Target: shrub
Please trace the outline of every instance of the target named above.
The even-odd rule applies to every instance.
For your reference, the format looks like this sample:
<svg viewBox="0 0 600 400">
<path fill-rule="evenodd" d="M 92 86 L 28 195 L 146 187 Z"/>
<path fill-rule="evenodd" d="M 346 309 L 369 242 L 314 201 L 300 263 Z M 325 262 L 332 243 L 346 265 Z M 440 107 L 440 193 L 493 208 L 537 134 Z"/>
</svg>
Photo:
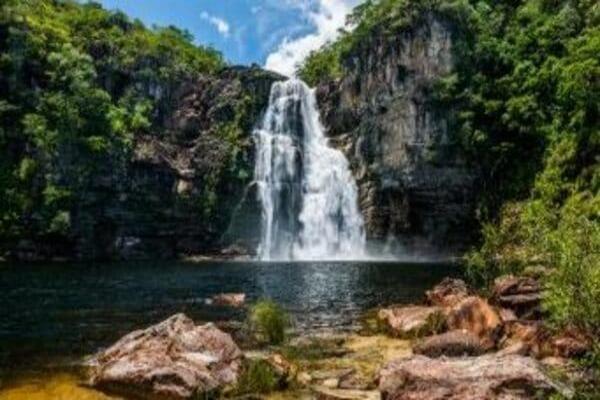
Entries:
<svg viewBox="0 0 600 400">
<path fill-rule="evenodd" d="M 284 342 L 286 335 L 286 328 L 290 325 L 290 321 L 286 312 L 277 304 L 270 300 L 261 300 L 251 307 L 249 319 L 250 328 L 258 340 L 270 344 L 280 344 Z"/>
<path fill-rule="evenodd" d="M 269 363 L 263 360 L 248 360 L 245 365 L 242 373 L 239 379 L 235 392 L 236 395 L 267 393 L 274 391 L 281 388 L 281 384 L 280 379 Z"/>
</svg>

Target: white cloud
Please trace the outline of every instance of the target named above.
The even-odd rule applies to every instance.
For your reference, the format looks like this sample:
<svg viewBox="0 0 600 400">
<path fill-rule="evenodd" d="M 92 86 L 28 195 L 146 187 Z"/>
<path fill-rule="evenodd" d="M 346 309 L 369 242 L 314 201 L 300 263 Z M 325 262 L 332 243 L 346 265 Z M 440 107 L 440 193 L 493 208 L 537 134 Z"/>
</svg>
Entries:
<svg viewBox="0 0 600 400">
<path fill-rule="evenodd" d="M 216 28 L 220 34 L 224 36 L 225 38 L 229 37 L 230 31 L 230 25 L 224 19 L 211 15 L 204 11 L 201 15 L 202 19 L 208 22 Z"/>
<path fill-rule="evenodd" d="M 353 6 L 357 4 L 358 0 L 312 0 L 297 1 L 295 5 L 306 17 L 315 28 L 315 32 L 298 38 L 292 39 L 288 36 L 284 38 L 275 51 L 267 56 L 265 68 L 282 74 L 288 76 L 294 75 L 297 66 L 309 55 L 311 51 L 317 49 L 326 43 L 335 40 L 339 34 L 338 30 L 344 26 L 346 22 L 346 17 L 351 11 Z"/>
</svg>

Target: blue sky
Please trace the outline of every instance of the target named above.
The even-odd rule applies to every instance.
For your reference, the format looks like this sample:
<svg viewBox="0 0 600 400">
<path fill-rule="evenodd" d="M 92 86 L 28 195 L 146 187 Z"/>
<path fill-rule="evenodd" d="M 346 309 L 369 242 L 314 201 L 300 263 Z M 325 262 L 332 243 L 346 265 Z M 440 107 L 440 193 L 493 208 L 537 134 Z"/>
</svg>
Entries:
<svg viewBox="0 0 600 400">
<path fill-rule="evenodd" d="M 99 0 L 105 7 L 111 9 L 119 9 L 134 18 L 138 18 L 148 25 L 173 25 L 189 30 L 194 36 L 197 43 L 211 45 L 221 51 L 229 62 L 236 64 L 248 64 L 255 63 L 288 75 L 292 73 L 294 66 L 301 62 L 309 51 L 336 37 L 337 29 L 344 24 L 345 16 L 359 0 L 142 0 Z"/>
</svg>

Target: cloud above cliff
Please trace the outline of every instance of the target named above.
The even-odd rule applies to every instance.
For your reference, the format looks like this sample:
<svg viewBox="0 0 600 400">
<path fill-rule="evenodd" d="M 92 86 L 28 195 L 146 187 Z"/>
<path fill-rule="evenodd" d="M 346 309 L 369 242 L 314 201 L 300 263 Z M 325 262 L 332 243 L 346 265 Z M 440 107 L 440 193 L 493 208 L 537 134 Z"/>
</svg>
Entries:
<svg viewBox="0 0 600 400">
<path fill-rule="evenodd" d="M 297 8 L 304 16 L 313 29 L 312 32 L 299 36 L 286 35 L 273 51 L 266 57 L 265 68 L 289 76 L 293 76 L 297 68 L 310 53 L 310 52 L 319 48 L 328 42 L 335 40 L 339 34 L 339 29 L 346 25 L 346 17 L 360 1 L 356 0 L 308 0 L 306 1 L 284 1 L 288 6 Z"/>
<path fill-rule="evenodd" d="M 223 19 L 212 15 L 206 12 L 201 12 L 201 18 L 209 23 L 214 26 L 221 35 L 225 37 L 229 37 L 230 31 L 230 25 Z"/>
</svg>

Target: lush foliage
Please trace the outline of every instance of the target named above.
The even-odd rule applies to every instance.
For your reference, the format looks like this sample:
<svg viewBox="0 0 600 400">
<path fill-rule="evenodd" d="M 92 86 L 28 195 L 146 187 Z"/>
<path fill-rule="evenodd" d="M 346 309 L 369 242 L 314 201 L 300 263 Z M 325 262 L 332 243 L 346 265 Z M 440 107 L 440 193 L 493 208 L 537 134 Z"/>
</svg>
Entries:
<svg viewBox="0 0 600 400">
<path fill-rule="evenodd" d="M 0 7 L 0 243 L 7 244 L 20 238 L 40 239 L 69 238 L 72 210 L 83 205 L 80 200 L 93 178 L 115 172 L 107 169 L 109 165 L 118 165 L 126 160 L 135 133 L 160 134 L 156 128 L 163 117 L 177 82 L 200 72 L 212 73 L 224 66 L 221 55 L 213 50 L 194 46 L 190 34 L 173 27 L 149 30 L 138 21 L 132 21 L 120 12 L 108 12 L 95 3 L 80 4 L 70 0 L 5 0 Z"/>
<path fill-rule="evenodd" d="M 290 323 L 289 315 L 276 303 L 270 300 L 262 300 L 253 305 L 250 310 L 249 321 L 251 329 L 259 340 L 269 344 L 279 344 L 283 343 L 286 337 L 286 330 Z"/>
</svg>

